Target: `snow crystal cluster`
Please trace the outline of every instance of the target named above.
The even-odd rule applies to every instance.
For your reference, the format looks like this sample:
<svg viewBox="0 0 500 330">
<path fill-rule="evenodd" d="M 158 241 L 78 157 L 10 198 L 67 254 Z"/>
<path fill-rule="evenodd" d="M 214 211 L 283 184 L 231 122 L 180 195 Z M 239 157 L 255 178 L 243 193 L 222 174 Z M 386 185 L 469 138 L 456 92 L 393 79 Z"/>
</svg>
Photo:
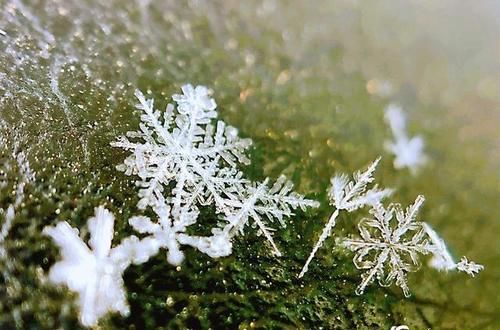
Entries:
<svg viewBox="0 0 500 330">
<path fill-rule="evenodd" d="M 111 248 L 114 218 L 110 212 L 101 207 L 96 209 L 95 217 L 87 221 L 91 237 L 89 244 L 92 250 L 78 237 L 77 230 L 71 228 L 67 222 L 60 222 L 54 227 L 47 227 L 45 231 L 61 248 L 63 260 L 52 267 L 50 274 L 51 281 L 57 284 L 63 284 L 79 294 L 80 318 L 83 325 L 94 326 L 100 317 L 110 311 L 116 311 L 126 316 L 128 312 L 122 274 L 131 263 L 139 264 L 145 262 L 162 249 L 167 249 L 167 261 L 173 265 L 179 265 L 185 258 L 180 246 L 189 245 L 214 258 L 231 255 L 233 239 L 250 225 L 266 238 L 276 256 L 282 255 L 273 239 L 273 229 L 268 224 L 276 221 L 282 226 L 286 225 L 285 218 L 293 215 L 293 210 L 320 206 L 317 202 L 305 198 L 292 190 L 294 185 L 282 175 L 273 185 L 268 178 L 261 182 L 249 181 L 236 166 L 251 163 L 246 154 L 252 140 L 239 138 L 237 129 L 220 121 L 215 121 L 217 106 L 206 87 L 186 85 L 182 88 L 183 94 L 172 95 L 176 105 L 168 104 L 164 112 L 155 109 L 153 101 L 137 90 L 138 108 L 141 112 L 141 123 L 138 131 L 129 132 L 111 145 L 123 149 L 131 153 L 117 169 L 137 178 L 136 183 L 139 188 L 138 208 L 142 210 L 150 209 L 155 215 L 154 220 L 144 214 L 129 218 L 129 223 L 143 238 L 132 236 L 125 239 L 115 248 Z M 212 236 L 200 236 L 187 234 L 187 227 L 204 221 L 199 215 L 199 207 L 213 205 L 221 222 L 211 230 Z"/>
<path fill-rule="evenodd" d="M 292 216 L 295 209 L 303 209 L 319 206 L 318 202 L 307 199 L 292 190 L 294 186 L 282 176 L 272 185 L 267 177 L 263 182 L 254 182 L 246 178 L 237 167 L 251 163 L 246 154 L 252 140 L 239 137 L 237 129 L 217 119 L 217 105 L 206 86 L 182 86 L 182 94 L 173 95 L 174 104 L 168 104 L 164 112 L 156 109 L 153 101 L 137 91 L 137 108 L 141 113 L 141 123 L 138 130 L 129 132 L 111 144 L 130 153 L 117 169 L 134 178 L 138 189 L 138 208 L 145 213 L 130 218 L 128 222 L 141 238 L 131 235 L 112 248 L 114 216 L 102 206 L 95 209 L 95 216 L 89 219 L 87 225 L 91 236 L 87 246 L 79 236 L 78 231 L 64 221 L 43 230 L 61 249 L 62 259 L 51 268 L 49 278 L 53 283 L 66 285 L 69 289 L 78 293 L 81 324 L 93 327 L 104 314 L 114 311 L 126 316 L 129 312 L 122 274 L 129 265 L 143 263 L 164 248 L 169 264 L 178 265 L 184 260 L 183 246 L 191 246 L 213 258 L 231 255 L 234 238 L 250 225 L 265 237 L 275 255 L 282 255 L 273 239 L 271 224 L 276 222 L 285 227 L 285 218 Z M 473 276 L 484 268 L 464 257 L 456 264 L 443 240 L 428 224 L 416 220 L 418 212 L 424 200 L 420 195 L 405 211 L 397 203 L 384 207 L 381 201 L 394 193 L 393 189 L 380 189 L 374 182 L 374 173 L 380 161 L 379 157 L 363 171 L 354 172 L 352 179 L 343 174 L 333 176 L 328 194 L 331 205 L 335 208 L 298 277 L 305 275 L 312 260 L 332 231 L 341 212 L 349 213 L 369 206 L 371 217 L 363 219 L 358 224 L 360 238 L 342 238 L 342 246 L 355 253 L 353 261 L 356 268 L 365 271 L 355 293 L 362 294 L 368 285 L 376 281 L 383 287 L 394 283 L 402 289 L 405 296 L 411 295 L 406 275 L 419 269 L 419 255 L 433 255 L 429 265 L 440 270 L 458 270 Z M 421 164 L 421 149 L 419 139 L 408 140 L 404 133 L 404 122 L 401 111 L 394 109 L 389 116 L 393 132 L 398 132 L 393 150 L 415 148 L 408 154 L 397 154 L 396 165 L 413 167 Z M 220 222 L 212 228 L 209 236 L 194 235 L 187 230 L 193 224 L 204 225 L 204 220 L 200 215 L 200 207 L 213 206 Z"/>
<path fill-rule="evenodd" d="M 267 178 L 262 182 L 253 182 L 245 178 L 242 172 L 236 167 L 240 164 L 246 165 L 250 163 L 245 151 L 251 146 L 252 140 L 239 138 L 237 129 L 220 120 L 216 121 L 216 102 L 210 97 L 209 90 L 203 86 L 194 87 L 189 84 L 182 87 L 183 94 L 176 94 L 172 97 L 176 104 L 168 104 L 164 112 L 154 109 L 153 99 L 146 99 L 140 91 L 135 92 L 139 102 L 137 108 L 142 112 L 140 129 L 118 139 L 113 145 L 131 153 L 118 168 L 126 174 L 138 177 L 136 184 L 140 187 L 138 208 L 142 209 L 151 208 L 159 218 L 152 220 L 144 216 L 131 219 L 130 223 L 138 232 L 149 235 L 159 246 L 168 250 L 168 261 L 175 265 L 183 260 L 180 245 L 190 245 L 214 258 L 231 255 L 233 238 L 251 224 L 267 239 L 276 255 L 281 254 L 272 237 L 272 230 L 267 223 L 278 221 L 281 226 L 285 226 L 284 218 L 293 215 L 293 209 L 319 206 L 316 201 L 309 200 L 292 191 L 293 184 L 281 176 L 272 186 Z M 204 237 L 187 235 L 186 228 L 200 221 L 199 206 L 213 205 L 221 220 L 219 226 L 212 229 L 212 236 Z"/>
<path fill-rule="evenodd" d="M 431 267 L 441 270 L 458 270 L 473 276 L 485 267 L 468 260 L 464 256 L 459 263 L 455 263 L 444 242 L 428 224 L 416 221 L 417 213 L 425 200 L 423 196 L 418 196 L 414 204 L 410 206 L 404 211 L 399 204 L 392 204 L 387 208 L 383 207 L 382 200 L 394 193 L 392 189 L 378 189 L 377 185 L 367 191 L 368 184 L 374 181 L 373 175 L 381 158 L 372 163 L 364 172 L 355 172 L 352 181 L 344 174 L 334 176 L 331 180 L 331 187 L 329 192 L 330 202 L 336 209 L 327 223 L 300 273 L 299 278 L 303 277 L 308 270 L 308 266 L 323 243 L 331 234 L 340 210 L 351 212 L 365 206 L 371 207 L 370 213 L 373 217 L 360 220 L 358 226 L 360 235 L 360 239 L 342 239 L 342 246 L 355 252 L 354 264 L 357 269 L 366 270 L 362 277 L 362 281 L 356 290 L 356 294 L 361 295 L 369 284 L 377 280 L 381 286 L 389 286 L 394 283 L 402 289 L 405 296 L 410 296 L 406 273 L 417 271 L 420 265 L 418 255 L 432 254 Z"/>
</svg>

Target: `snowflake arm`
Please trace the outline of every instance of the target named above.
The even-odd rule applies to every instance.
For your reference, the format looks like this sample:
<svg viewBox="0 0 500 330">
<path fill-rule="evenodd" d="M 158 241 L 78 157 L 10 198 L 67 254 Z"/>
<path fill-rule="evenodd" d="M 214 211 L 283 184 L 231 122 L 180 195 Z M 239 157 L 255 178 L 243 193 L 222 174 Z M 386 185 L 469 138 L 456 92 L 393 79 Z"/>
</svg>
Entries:
<svg viewBox="0 0 500 330">
<path fill-rule="evenodd" d="M 206 86 L 183 85 L 181 94 L 172 95 L 176 105 L 169 105 L 164 113 L 155 109 L 153 101 L 137 91 L 136 96 L 139 101 L 137 108 L 142 112 L 140 128 L 137 132 L 129 132 L 111 145 L 132 152 L 118 168 L 127 175 L 135 175 L 140 178 L 135 182 L 139 188 L 139 209 L 151 207 L 158 216 L 157 223 L 145 217 L 133 217 L 129 222 L 137 231 L 148 236 L 160 248 L 166 248 L 169 262 L 178 265 L 184 257 L 179 245 L 190 245 L 213 257 L 224 256 L 231 253 L 231 240 L 237 233 L 241 233 L 250 220 L 269 241 L 278 256 L 279 252 L 272 238 L 272 230 L 265 222 L 277 220 L 284 226 L 283 218 L 291 216 L 296 208 L 302 209 L 319 205 L 292 191 L 293 185 L 280 177 L 272 188 L 267 187 L 268 179 L 261 184 L 251 183 L 236 167 L 240 164 L 250 163 L 245 151 L 251 146 L 251 140 L 239 138 L 237 129 L 227 125 L 222 121 L 215 122 L 217 106 Z M 224 228 L 214 228 L 211 238 L 186 235 L 186 227 L 198 221 L 198 206 L 214 204 L 216 213 L 225 219 Z"/>
<path fill-rule="evenodd" d="M 456 264 L 446 244 L 442 238 L 433 230 L 431 226 L 426 223 L 423 223 L 423 226 L 427 233 L 433 245 L 433 255 L 429 263 L 430 266 L 438 270 L 443 270 L 447 271 L 456 269 Z"/>
<path fill-rule="evenodd" d="M 431 267 L 440 270 L 448 271 L 452 270 L 456 270 L 464 272 L 473 277 L 479 272 L 484 269 L 484 266 L 468 260 L 464 255 L 457 264 L 454 260 L 446 244 L 442 238 L 434 231 L 431 226 L 426 223 L 423 223 L 423 226 L 432 243 L 430 250 L 433 256 L 429 263 Z"/>
<path fill-rule="evenodd" d="M 293 209 L 299 208 L 304 210 L 308 207 L 318 207 L 319 203 L 315 201 L 307 199 L 300 195 L 292 191 L 294 185 L 282 175 L 271 188 L 268 187 L 269 179 L 265 179 L 261 184 L 249 184 L 246 189 L 237 192 L 239 195 L 237 199 L 228 200 L 227 203 L 235 210 L 227 213 L 225 219 L 227 223 L 224 227 L 223 231 L 230 239 L 239 233 L 243 233 L 244 229 L 251 219 L 259 231 L 268 241 L 271 245 L 275 255 L 280 256 L 282 255 L 273 239 L 272 229 L 267 226 L 265 221 L 273 222 L 276 218 L 283 228 L 286 225 L 282 217 L 288 217 L 293 215 Z"/>
<path fill-rule="evenodd" d="M 331 187 L 329 191 L 330 202 L 336 209 L 329 219 L 312 251 L 302 269 L 298 277 L 303 277 L 308 270 L 308 266 L 323 243 L 331 234 L 332 229 L 336 224 L 336 220 L 341 210 L 351 212 L 367 205 L 376 205 L 384 198 L 392 194 L 393 190 L 389 189 L 379 190 L 376 184 L 373 188 L 367 190 L 368 185 L 374 181 L 374 173 L 381 158 L 380 157 L 373 161 L 364 172 L 360 171 L 353 173 L 353 181 L 345 174 L 340 174 L 331 178 Z"/>
<path fill-rule="evenodd" d="M 473 277 L 482 270 L 484 269 L 484 266 L 476 263 L 472 261 L 469 261 L 464 255 L 464 258 L 463 256 L 458 264 L 457 262 L 457 269 L 460 271 L 464 272 Z"/>
<path fill-rule="evenodd" d="M 338 209 L 342 210 L 353 211 L 364 206 L 367 200 L 366 195 L 366 189 L 368 184 L 372 183 L 374 179 L 373 175 L 381 159 L 380 157 L 373 161 L 364 172 L 358 171 L 353 174 L 353 180 L 350 180 L 344 173 L 338 176 L 334 176 L 331 180 L 331 188 L 329 195 L 331 203 Z M 374 192 L 370 191 L 369 191 L 372 196 Z"/>
</svg>

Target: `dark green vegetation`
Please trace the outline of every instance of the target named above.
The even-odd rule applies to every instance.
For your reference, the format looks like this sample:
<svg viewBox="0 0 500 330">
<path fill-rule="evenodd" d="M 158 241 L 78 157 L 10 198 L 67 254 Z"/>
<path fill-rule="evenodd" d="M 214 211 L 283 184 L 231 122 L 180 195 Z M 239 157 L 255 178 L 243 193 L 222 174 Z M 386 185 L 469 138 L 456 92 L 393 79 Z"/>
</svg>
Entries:
<svg viewBox="0 0 500 330">
<path fill-rule="evenodd" d="M 298 191 L 322 202 L 322 207 L 290 218 L 288 228 L 276 231 L 275 239 L 284 256 L 278 259 L 271 256 L 268 246 L 251 229 L 235 243 L 233 255 L 217 261 L 186 247 L 186 260 L 180 268 L 171 267 L 162 253 L 141 266 L 131 266 L 124 275 L 132 314 L 127 318 L 111 315 L 100 322 L 104 329 L 181 328 L 387 328 L 404 323 L 412 329 L 439 328 L 500 328 L 498 287 L 500 264 L 498 194 L 498 176 L 487 154 L 489 139 L 472 138 L 461 131 L 463 124 L 453 109 L 421 103 L 412 85 L 396 96 L 407 107 L 412 120 L 409 131 L 424 134 L 431 163 L 417 176 L 392 169 L 392 157 L 383 152 L 383 141 L 390 136 L 382 116 L 386 101 L 366 93 L 366 77 L 359 73 L 346 73 L 342 64 L 346 55 L 341 43 L 315 34 L 317 8 L 298 8 L 304 16 L 294 17 L 294 8 L 281 4 L 270 13 L 261 5 L 236 5 L 229 3 L 179 5 L 182 2 L 153 3 L 140 12 L 140 5 L 118 1 L 104 5 L 65 1 L 25 5 L 58 40 L 50 44 L 48 57 L 39 56 L 41 34 L 18 7 L 16 17 L 0 26 L 15 43 L 0 42 L 0 71 L 6 72 L 10 89 L 0 89 L 1 119 L 7 123 L 6 141 L 17 144 L 26 152 L 38 180 L 27 188 L 27 197 L 18 214 L 6 244 L 10 258 L 0 266 L 4 271 L 0 279 L 0 328 L 46 329 L 78 327 L 74 294 L 46 283 L 45 275 L 58 257 L 58 250 L 41 232 L 44 227 L 65 219 L 87 236 L 85 223 L 97 205 L 106 205 L 116 216 L 114 243 L 132 233 L 126 219 L 139 213 L 134 180 L 114 169 L 127 155 L 109 145 L 117 136 L 138 127 L 139 119 L 133 94 L 135 87 L 151 94 L 161 109 L 185 81 L 212 87 L 221 118 L 255 141 L 251 154 L 252 164 L 243 170 L 250 178 L 261 179 L 286 174 L 296 185 Z M 353 294 L 361 276 L 351 262 L 352 255 L 338 248 L 334 238 L 356 233 L 356 222 L 367 214 L 367 210 L 341 215 L 333 237 L 328 240 L 302 280 L 296 278 L 331 211 L 326 195 L 329 179 L 336 171 L 350 172 L 365 166 L 379 155 L 385 156 L 376 175 L 381 185 L 398 189 L 393 199 L 407 205 L 420 193 L 428 198 L 420 216 L 442 234 L 456 257 L 466 255 L 487 267 L 475 280 L 463 274 L 442 274 L 424 265 L 418 273 L 409 275 L 413 297 L 405 299 L 399 289 L 371 286 L 361 298 Z M 0 189 L 1 207 L 11 202 L 13 185 Z M 55 73 L 61 98 L 54 94 L 50 71 Z M 33 60 L 19 64 L 10 49 Z M 212 210 L 202 210 L 207 223 L 214 221 Z M 8 143 L 2 146 L 2 159 L 11 157 Z M 2 11 L 12 10 L 11 2 L 2 1 Z M 300 35 L 303 25 L 311 27 L 309 36 Z M 15 181 L 17 168 L 8 175 Z"/>
</svg>

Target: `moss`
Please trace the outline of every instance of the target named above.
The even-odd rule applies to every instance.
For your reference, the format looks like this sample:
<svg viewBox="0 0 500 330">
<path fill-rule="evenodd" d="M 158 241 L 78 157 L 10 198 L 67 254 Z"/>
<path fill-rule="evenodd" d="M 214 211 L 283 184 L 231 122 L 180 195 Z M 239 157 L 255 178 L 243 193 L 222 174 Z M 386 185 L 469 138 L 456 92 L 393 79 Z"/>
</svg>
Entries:
<svg viewBox="0 0 500 330">
<path fill-rule="evenodd" d="M 392 169 L 391 158 L 383 152 L 383 142 L 388 133 L 383 121 L 383 102 L 366 93 L 364 78 L 359 74 L 345 72 L 341 64 L 343 51 L 340 46 L 305 46 L 294 50 L 278 28 L 262 19 L 251 19 L 243 12 L 222 3 L 208 5 L 207 14 L 176 1 L 168 13 L 153 5 L 149 24 L 160 30 L 151 32 L 151 48 L 143 48 L 140 14 L 134 6 L 124 5 L 116 11 L 128 15 L 129 23 L 113 22 L 117 40 L 109 40 L 110 47 L 94 47 L 96 54 L 89 64 L 100 78 L 87 77 L 79 62 L 65 65 L 59 79 L 60 88 L 70 106 L 70 121 L 60 103 L 17 91 L 14 98 L 4 102 L 2 116 L 19 134 L 18 142 L 29 151 L 30 162 L 37 173 L 37 182 L 27 188 L 28 195 L 6 245 L 11 258 L 0 265 L 5 271 L 0 279 L 0 328 L 50 329 L 55 328 L 77 329 L 75 295 L 63 288 L 56 288 L 46 283 L 45 274 L 58 257 L 58 250 L 41 232 L 44 226 L 67 220 L 87 235 L 85 225 L 95 206 L 106 205 L 117 217 L 115 242 L 132 233 L 126 222 L 130 216 L 138 214 L 136 188 L 132 179 L 115 170 L 126 154 L 109 146 L 117 136 L 137 127 L 140 118 L 134 108 L 133 89 L 149 91 L 161 109 L 184 81 L 205 84 L 213 88 L 222 119 L 239 128 L 242 135 L 253 139 L 252 165 L 242 170 L 253 180 L 284 173 L 294 181 L 299 191 L 322 202 L 322 208 L 297 213 L 286 228 L 276 232 L 276 242 L 284 254 L 283 258 L 273 258 L 266 243 L 251 230 L 236 240 L 233 256 L 215 260 L 186 247 L 186 261 L 177 269 L 168 264 L 163 252 L 143 265 L 130 267 L 124 275 L 132 314 L 127 319 L 111 314 L 100 323 L 104 329 L 251 328 L 322 328 L 326 329 L 373 328 L 387 329 L 396 324 L 406 324 L 413 328 L 500 327 L 494 313 L 500 307 L 496 294 L 500 251 L 496 245 L 499 228 L 497 205 L 498 182 L 485 158 L 487 149 L 471 140 L 458 142 L 460 123 L 451 120 L 453 110 L 414 103 L 421 111 L 410 129 L 425 133 L 432 162 L 418 177 Z M 419 273 L 409 275 L 414 297 L 406 300 L 397 289 L 381 289 L 372 285 L 361 298 L 353 294 L 361 275 L 351 263 L 351 255 L 335 246 L 334 239 L 329 239 L 302 280 L 295 278 L 331 211 L 326 194 L 330 176 L 337 171 L 350 172 L 367 164 L 379 154 L 385 155 L 377 176 L 382 185 L 398 188 L 395 200 L 406 204 L 422 193 L 428 198 L 421 217 L 434 225 L 444 236 L 456 254 L 466 254 L 487 265 L 486 271 L 472 281 L 462 275 L 437 273 L 425 266 Z M 355 233 L 355 224 L 367 211 L 360 211 L 350 215 L 342 214 L 334 235 L 341 236 Z M 63 38 L 67 19 L 42 9 L 40 16 L 51 20 Z M 45 71 L 33 69 L 33 78 L 45 82 L 39 89 L 53 98 L 47 85 Z M 85 30 L 97 38 L 96 45 L 106 45 L 105 36 L 94 32 L 98 23 L 90 21 Z M 88 40 L 63 39 L 74 47 L 89 46 Z M 201 212 L 205 222 L 215 221 L 213 210 Z M 314 22 L 310 10 L 297 25 Z M 9 201 L 9 190 L 1 190 L 2 206 Z M 187 24 L 190 37 L 182 37 L 181 24 Z M 125 66 L 117 66 L 116 60 L 127 59 Z M 10 64 L 3 59 L 0 68 Z"/>
</svg>

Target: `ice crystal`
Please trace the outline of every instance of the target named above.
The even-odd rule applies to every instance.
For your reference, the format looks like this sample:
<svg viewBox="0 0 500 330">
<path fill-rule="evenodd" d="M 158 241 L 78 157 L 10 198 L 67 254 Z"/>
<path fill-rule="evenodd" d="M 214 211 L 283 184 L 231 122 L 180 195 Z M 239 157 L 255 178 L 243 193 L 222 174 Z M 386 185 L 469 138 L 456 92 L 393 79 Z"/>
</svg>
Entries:
<svg viewBox="0 0 500 330">
<path fill-rule="evenodd" d="M 473 277 L 482 270 L 484 269 L 484 266 L 468 260 L 465 256 L 463 256 L 457 265 L 457 270 L 464 272 Z"/>
<path fill-rule="evenodd" d="M 427 157 L 424 152 L 424 148 L 425 144 L 423 138 L 420 136 L 409 138 L 406 131 L 406 116 L 402 110 L 402 108 L 393 104 L 389 104 L 385 111 L 385 118 L 391 129 L 394 139 L 393 141 L 386 141 L 385 145 L 385 149 L 389 152 L 395 155 L 394 166 L 396 169 L 409 168 L 414 175 L 427 161 Z"/>
<path fill-rule="evenodd" d="M 381 286 L 389 286 L 394 282 L 402 289 L 405 296 L 411 296 L 406 277 L 408 272 L 416 271 L 420 267 L 418 254 L 429 254 L 429 244 L 425 231 L 420 222 L 415 221 L 418 211 L 424 201 L 424 196 L 418 196 L 414 203 L 404 211 L 398 204 L 391 204 L 387 209 L 381 204 L 377 204 L 370 212 L 374 217 L 363 219 L 359 224 L 360 239 L 348 239 L 344 240 L 344 246 L 356 253 L 353 260 L 356 268 L 366 270 L 362 277 L 362 281 L 356 290 L 356 294 L 362 294 L 367 286 L 377 279 Z"/>
<path fill-rule="evenodd" d="M 65 221 L 60 222 L 54 227 L 46 227 L 43 232 L 52 238 L 61 250 L 62 260 L 53 265 L 49 274 L 49 279 L 52 283 L 65 285 L 71 290 L 77 292 L 79 296 L 78 303 L 80 311 L 80 321 L 85 326 L 95 326 L 99 318 L 112 310 L 126 316 L 129 312 L 122 275 L 125 269 L 132 263 L 141 263 L 145 261 L 159 249 L 153 243 L 147 240 L 139 241 L 138 237 L 132 236 L 126 239 L 118 246 L 111 248 L 112 239 L 114 234 L 114 217 L 105 207 L 99 207 L 95 209 L 95 216 L 88 220 L 88 227 L 90 234 L 89 246 L 86 245 L 78 235 L 78 230 L 72 227 Z"/>
<path fill-rule="evenodd" d="M 329 220 L 307 260 L 298 278 L 302 278 L 307 271 L 310 263 L 318 250 L 327 238 L 331 235 L 331 231 L 335 224 L 340 211 L 343 210 L 351 212 L 365 206 L 374 205 L 378 203 L 384 198 L 392 194 L 392 189 L 379 189 L 376 184 L 373 188 L 367 190 L 368 185 L 374 181 L 373 175 L 380 160 L 378 157 L 364 172 L 359 171 L 354 173 L 351 181 L 346 174 L 335 175 L 331 180 L 331 187 L 329 191 L 329 196 L 330 202 L 336 209 L 334 213 L 330 216 Z"/>
<path fill-rule="evenodd" d="M 427 223 L 423 223 L 423 226 L 432 243 L 431 251 L 433 256 L 430 261 L 430 266 L 436 269 L 445 271 L 456 270 L 464 272 L 474 277 L 476 273 L 484 269 L 484 266 L 480 265 L 468 260 L 464 255 L 458 263 L 455 262 L 444 241 Z"/>
<path fill-rule="evenodd" d="M 225 216 L 222 231 L 214 231 L 214 235 L 231 238 L 242 232 L 251 219 L 253 222 L 252 226 L 257 228 L 259 232 L 263 234 L 272 246 L 275 254 L 280 256 L 281 254 L 272 238 L 272 229 L 266 225 L 266 220 L 272 223 L 275 218 L 279 223 L 283 227 L 287 226 L 283 218 L 293 216 L 293 209 L 299 208 L 304 211 L 307 207 L 317 207 L 320 205 L 315 201 L 309 200 L 292 191 L 294 185 L 283 176 L 280 176 L 276 182 L 269 188 L 269 178 L 259 183 L 245 183 L 245 189 L 236 191 L 236 198 L 226 200 L 231 209 Z"/>
<path fill-rule="evenodd" d="M 368 285 L 377 280 L 381 286 L 390 286 L 394 282 L 402 289 L 405 296 L 410 297 L 410 292 L 407 282 L 407 273 L 417 271 L 420 266 L 419 259 L 419 254 L 432 254 L 431 265 L 435 268 L 442 270 L 450 270 L 454 269 L 465 272 L 473 276 L 484 267 L 464 258 L 457 264 L 453 260 L 444 242 L 428 224 L 415 220 L 418 212 L 425 199 L 419 195 L 413 204 L 403 211 L 399 204 L 391 204 L 387 209 L 381 204 L 376 204 L 370 212 L 374 217 L 363 219 L 358 226 L 361 238 L 344 240 L 344 246 L 356 253 L 353 260 L 356 268 L 366 270 L 362 277 L 362 281 L 356 290 L 356 294 L 362 294 Z"/>
<path fill-rule="evenodd" d="M 266 223 L 276 219 L 284 226 L 283 217 L 292 216 L 292 209 L 318 206 L 317 202 L 305 199 L 292 191 L 292 184 L 281 178 L 269 189 L 267 179 L 260 183 L 248 181 L 236 167 L 240 164 L 245 165 L 251 163 L 245 153 L 253 141 L 240 138 L 237 129 L 217 120 L 216 103 L 210 96 L 210 91 L 204 86 L 193 87 L 189 84 L 182 87 L 183 94 L 176 94 L 172 97 L 176 104 L 168 104 L 164 112 L 154 109 L 153 99 L 147 99 L 139 90 L 135 94 L 140 103 L 136 106 L 142 113 L 139 131 L 127 133 L 111 145 L 132 152 L 118 168 L 126 174 L 138 176 L 137 184 L 140 188 L 138 208 L 143 209 L 150 207 L 160 216 L 156 224 L 144 217 L 131 219 L 133 227 L 140 232 L 151 235 L 161 246 L 169 249 L 168 260 L 175 265 L 182 261 L 183 255 L 179 248 L 180 244 L 193 246 L 212 257 L 228 256 L 232 250 L 231 240 L 237 233 L 241 233 L 250 220 L 271 244 L 275 254 L 281 255 L 272 237 L 272 231 Z M 217 213 L 222 217 L 221 228 L 213 228 L 211 237 L 188 236 L 185 232 L 186 227 L 198 222 L 198 206 L 214 205 Z"/>
<path fill-rule="evenodd" d="M 442 270 L 447 271 L 456 269 L 456 265 L 450 252 L 449 251 L 447 246 L 443 239 L 426 223 L 422 223 L 423 226 L 426 232 L 430 239 L 433 246 L 433 255 L 429 262 L 430 266 L 438 270 Z"/>
<path fill-rule="evenodd" d="M 162 113 L 154 108 L 153 99 L 146 99 L 139 90 L 135 94 L 139 101 L 137 108 L 142 111 L 140 130 L 136 132 L 128 132 L 126 137 L 122 137 L 111 145 L 133 152 L 118 169 L 129 175 L 137 175 L 141 179 L 136 182 L 140 188 L 139 195 L 141 199 L 138 205 L 141 209 L 155 205 L 164 198 L 163 191 L 170 183 L 175 182 L 175 187 L 172 191 L 172 204 L 177 207 L 190 207 L 197 202 L 203 205 L 211 203 L 212 198 L 218 205 L 223 206 L 221 194 L 227 187 L 244 181 L 241 177 L 228 175 L 230 171 L 224 166 L 235 167 L 237 163 L 249 164 L 245 151 L 251 144 L 251 139 L 239 139 L 237 129 L 227 125 L 222 121 L 218 121 L 215 128 L 211 120 L 216 117 L 216 102 L 208 97 L 208 91 L 205 87 L 186 85 L 182 89 L 185 95 L 174 95 L 173 99 L 178 101 L 177 113 L 174 113 L 175 107 L 171 104 L 167 105 L 166 111 Z"/>
</svg>

